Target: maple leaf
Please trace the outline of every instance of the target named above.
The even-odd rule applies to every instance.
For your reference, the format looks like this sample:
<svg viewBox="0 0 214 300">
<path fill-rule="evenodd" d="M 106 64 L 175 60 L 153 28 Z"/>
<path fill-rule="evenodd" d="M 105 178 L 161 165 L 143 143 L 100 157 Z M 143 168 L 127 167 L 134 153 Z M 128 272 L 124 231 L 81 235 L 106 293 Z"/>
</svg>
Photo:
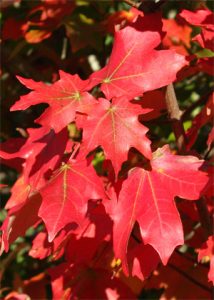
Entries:
<svg viewBox="0 0 214 300">
<path fill-rule="evenodd" d="M 30 191 L 30 185 L 26 184 L 23 175 L 21 175 L 17 180 L 13 186 L 11 190 L 11 196 L 8 200 L 6 204 L 5 209 L 10 209 L 15 206 L 25 202 L 28 198 Z"/>
<path fill-rule="evenodd" d="M 107 99 L 111 99 L 113 97 L 125 96 L 130 99 L 143 94 L 144 92 L 156 89 L 166 85 L 172 82 L 176 79 L 176 74 L 186 63 L 185 58 L 171 50 L 153 50 L 161 43 L 161 33 L 157 31 L 152 31 L 153 27 L 150 30 L 147 25 L 144 31 L 144 18 L 140 17 L 132 26 L 129 26 L 115 33 L 115 39 L 112 52 L 107 65 L 102 69 L 92 74 L 90 78 L 92 86 L 102 82 L 101 88 Z M 153 17 L 150 23 L 152 23 Z"/>
<path fill-rule="evenodd" d="M 213 20 L 213 16 L 214 16 L 213 12 L 208 9 L 199 9 L 195 11 L 191 11 L 183 9 L 179 15 L 183 18 L 189 23 L 193 25 L 198 26 L 204 27 L 208 29 L 214 29 Z"/>
<path fill-rule="evenodd" d="M 126 22 L 133 22 L 134 18 L 136 18 L 136 15 L 133 10 L 125 11 L 127 10 L 122 10 L 113 13 L 108 16 L 106 20 L 103 21 L 103 25 L 106 27 L 106 31 L 109 33 L 113 34 L 115 33 L 115 29 L 117 25 L 120 25 Z"/>
<path fill-rule="evenodd" d="M 32 243 L 32 246 L 29 252 L 29 255 L 35 258 L 42 259 L 43 259 L 49 256 L 52 252 L 53 244 L 48 242 L 48 237 L 47 232 L 39 232 L 34 239 Z"/>
<path fill-rule="evenodd" d="M 208 274 L 208 278 L 213 284 L 214 286 L 214 236 L 209 236 L 207 241 L 202 245 L 201 249 L 199 249 L 197 250 L 198 254 L 198 261 L 203 261 L 205 262 L 210 261 L 210 269 Z"/>
<path fill-rule="evenodd" d="M 140 116 L 140 120 L 143 121 L 149 121 L 156 118 L 160 117 L 162 113 L 166 112 L 166 104 L 165 95 L 163 91 L 161 90 L 155 90 L 153 91 L 152 91 L 145 93 L 141 99 L 135 102 L 141 104 L 143 109 L 149 109 L 152 111 L 149 111 L 143 115 Z"/>
<path fill-rule="evenodd" d="M 65 150 L 68 139 L 68 135 L 67 128 L 65 128 L 56 134 L 54 131 L 46 127 L 42 127 L 40 128 L 32 128 L 27 130 L 29 135 L 27 139 L 9 139 L 7 142 L 3 143 L 3 148 L 0 152 L 0 156 L 6 159 L 12 159 L 17 158 L 25 160 L 23 171 L 24 180 L 23 184 L 27 184 L 31 185 L 32 189 L 38 189 L 42 187 L 46 182 L 45 177 L 47 170 L 54 170 L 58 165 L 61 160 Z M 3 151 L 7 146 L 14 151 L 10 153 Z M 19 147 L 16 152 L 13 150 L 17 149 L 12 146 L 16 143 Z M 25 189 L 24 185 L 23 185 L 23 189 Z M 17 194 L 15 197 L 19 197 Z"/>
<path fill-rule="evenodd" d="M 198 42 L 199 43 L 201 47 L 209 49 L 214 52 L 214 45 L 213 47 L 214 41 L 214 27 L 213 23 L 214 13 L 207 9 L 200 9 L 193 12 L 192 11 L 184 10 L 180 13 L 180 16 L 186 20 L 189 23 L 195 26 L 200 26 L 201 28 L 201 33 L 196 36 L 195 36 L 193 40 Z"/>
<path fill-rule="evenodd" d="M 36 121 L 38 123 L 44 126 L 53 128 L 56 132 L 60 131 L 71 122 L 75 120 L 76 111 L 80 112 L 85 113 L 89 110 L 92 104 L 96 103 L 95 98 L 86 91 L 90 89 L 88 80 L 81 80 L 78 75 L 71 75 L 62 71 L 59 71 L 60 79 L 51 85 L 48 85 L 41 82 L 36 82 L 31 79 L 27 79 L 17 76 L 17 77 L 22 84 L 33 91 L 28 94 L 23 96 L 11 107 L 11 111 L 27 109 L 29 107 L 41 103 L 48 103 L 49 106 L 44 112 Z"/>
<path fill-rule="evenodd" d="M 195 36 L 193 40 L 198 42 L 202 48 L 205 48 L 210 49 L 213 53 L 214 49 L 214 30 L 211 31 L 211 30 L 202 29 L 202 33 L 196 36 Z"/>
<path fill-rule="evenodd" d="M 2 158 L 6 160 L 9 160 L 14 158 L 17 157 L 17 154 L 16 154 L 22 147 L 25 143 L 27 141 L 23 138 L 11 138 L 6 141 L 1 143 L 0 156 Z"/>
<path fill-rule="evenodd" d="M 76 4 L 71 1 L 63 0 L 57 1 L 43 1 L 33 8 L 28 14 L 26 21 L 26 25 L 28 30 L 24 35 L 25 38 L 28 43 L 39 43 L 45 39 L 51 36 L 54 30 L 58 28 L 63 20 L 66 16 L 71 14 Z"/>
<path fill-rule="evenodd" d="M 24 174 L 26 181 L 30 184 L 32 188 L 36 189 L 40 189 L 46 182 L 45 175 L 48 170 L 53 170 L 58 167 L 61 162 L 67 143 L 68 139 L 68 135 L 67 128 L 65 128 L 56 134 L 52 129 L 46 134 L 40 138 L 36 138 L 37 134 L 35 131 L 31 130 L 30 134 L 31 138 L 28 145 L 32 150 L 33 158 L 29 157 L 26 161 L 26 165 L 24 170 Z"/>
<path fill-rule="evenodd" d="M 141 241 L 141 243 L 135 241 L 133 236 L 132 240 L 130 238 L 128 253 L 127 257 L 128 263 L 129 266 L 131 271 L 130 272 L 132 276 L 137 276 L 140 280 L 144 281 L 151 273 L 153 271 L 157 268 L 158 263 L 160 262 L 160 258 L 159 256 L 152 246 L 148 245 L 144 245 Z M 126 275 L 128 276 L 128 275 L 124 269 Z"/>
<path fill-rule="evenodd" d="M 104 197 L 104 193 L 102 181 L 96 174 L 92 166 L 88 166 L 86 160 L 76 161 L 71 160 L 66 164 L 62 165 L 54 174 L 50 181 L 40 190 L 43 200 L 39 211 L 39 215 L 43 220 L 46 226 L 49 236 L 48 241 L 51 242 L 59 231 L 68 224 L 75 222 L 81 227 L 82 223 L 86 216 L 88 200 L 91 199 L 95 200 Z"/>
<path fill-rule="evenodd" d="M 97 103 L 83 124 L 77 120 L 77 126 L 79 123 L 79 126 L 84 125 L 83 136 L 83 140 L 89 152 L 99 146 L 103 148 L 106 158 L 111 160 L 116 174 L 118 174 L 122 164 L 127 159 L 129 148 L 134 147 L 147 157 L 149 159 L 151 158 L 150 141 L 146 136 L 147 128 L 138 122 L 138 115 L 151 110 L 149 109 L 143 109 L 136 104 L 132 104 L 126 101 L 124 97 L 113 99 L 111 104 L 108 100 L 101 98 L 99 99 L 99 103 Z"/>
<path fill-rule="evenodd" d="M 173 199 L 177 196 L 191 200 L 195 200 L 199 198 L 201 192 L 208 182 L 208 178 L 206 173 L 199 170 L 204 163 L 195 157 L 189 156 L 179 156 L 171 154 L 167 146 L 155 152 L 151 161 L 151 170 L 147 170 L 142 168 L 135 168 L 130 171 L 128 179 L 124 181 L 122 188 L 119 194 L 118 203 L 113 206 L 111 214 L 114 222 L 113 236 L 115 256 L 123 261 L 124 270 L 128 273 L 128 268 L 126 259 L 126 255 L 129 238 L 134 225 L 136 221 L 139 223 L 141 235 L 145 244 L 150 244 L 158 252 L 163 263 L 166 264 L 171 254 L 176 246 L 183 244 L 183 231 L 181 221 Z"/>
<path fill-rule="evenodd" d="M 18 204 L 10 209 L 7 217 L 4 221 L 1 227 L 2 235 L 1 248 L 0 252 L 5 251 L 7 252 L 9 249 L 9 245 L 13 242 L 19 237 L 24 236 L 25 233 L 28 228 L 32 226 L 40 220 L 38 216 L 38 211 L 41 204 L 41 198 L 39 194 L 38 193 L 29 197 L 26 202 L 19 204 Z"/>
<path fill-rule="evenodd" d="M 185 23 L 180 21 L 182 20 L 168 19 L 163 19 L 163 31 L 166 31 L 167 34 L 163 40 L 163 44 L 164 48 L 176 49 L 175 50 L 176 52 L 183 55 L 188 55 L 188 51 L 185 49 L 188 48 L 188 50 L 191 46 L 190 42 L 191 40 L 191 34 L 192 30 L 191 27 L 186 24 L 182 24 Z"/>
</svg>

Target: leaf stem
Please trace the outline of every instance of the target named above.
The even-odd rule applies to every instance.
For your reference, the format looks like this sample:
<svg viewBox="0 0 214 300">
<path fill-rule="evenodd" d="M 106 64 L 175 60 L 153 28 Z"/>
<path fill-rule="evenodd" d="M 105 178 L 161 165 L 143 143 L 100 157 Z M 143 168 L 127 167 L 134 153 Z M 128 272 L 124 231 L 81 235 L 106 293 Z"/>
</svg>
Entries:
<svg viewBox="0 0 214 300">
<path fill-rule="evenodd" d="M 75 144 L 73 151 L 70 157 L 70 159 L 74 159 L 74 158 L 80 147 L 80 143 L 76 143 L 78 144 Z"/>
</svg>

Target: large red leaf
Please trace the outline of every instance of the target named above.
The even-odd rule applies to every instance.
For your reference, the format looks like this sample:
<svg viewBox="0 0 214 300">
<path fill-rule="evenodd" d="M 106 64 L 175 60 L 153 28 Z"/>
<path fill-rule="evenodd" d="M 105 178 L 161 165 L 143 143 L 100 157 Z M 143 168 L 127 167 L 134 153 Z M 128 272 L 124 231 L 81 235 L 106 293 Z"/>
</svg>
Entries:
<svg viewBox="0 0 214 300">
<path fill-rule="evenodd" d="M 128 179 L 124 181 L 119 196 L 118 203 L 112 209 L 112 217 L 114 221 L 114 226 L 113 235 L 115 256 L 123 260 L 124 268 L 128 273 L 128 268 L 126 260 L 126 255 L 129 238 L 134 225 L 136 221 L 139 223 L 141 235 L 145 244 L 149 244 L 153 246 L 159 254 L 164 264 L 166 264 L 171 254 L 176 246 L 183 244 L 183 232 L 180 218 L 174 202 L 174 197 L 178 196 L 192 200 L 199 198 L 200 193 L 207 183 L 208 179 L 207 174 L 198 170 L 202 166 L 203 162 L 192 156 L 182 156 L 172 155 L 166 147 L 155 151 L 151 165 L 152 170 L 146 170 L 142 168 L 133 168 L 129 174 Z"/>
<path fill-rule="evenodd" d="M 151 158 L 150 142 L 146 135 L 148 129 L 138 122 L 138 115 L 151 110 L 142 109 L 139 105 L 130 103 L 122 97 L 113 99 L 111 104 L 107 99 L 100 98 L 98 102 L 94 107 L 84 124 L 78 124 L 84 125 L 83 136 L 83 141 L 84 141 L 89 152 L 98 146 L 103 148 L 106 158 L 111 160 L 115 170 L 115 173 L 118 174 L 122 164 L 127 158 L 128 152 L 131 147 L 135 147 L 137 149 L 149 159 Z"/>
<path fill-rule="evenodd" d="M 40 190 L 43 200 L 39 211 L 39 215 L 43 220 L 47 228 L 49 236 L 49 242 L 51 242 L 59 231 L 68 224 L 70 224 L 75 221 L 80 227 L 86 216 L 88 200 L 91 199 L 101 199 L 104 195 L 102 182 L 94 170 L 92 166 L 88 166 L 86 161 L 71 161 L 63 165 L 60 169 L 56 171 L 54 175 L 47 185 Z"/>
<path fill-rule="evenodd" d="M 115 39 L 112 52 L 108 64 L 101 70 L 92 74 L 91 78 L 92 86 L 102 82 L 101 88 L 107 99 L 111 99 L 113 97 L 125 96 L 130 99 L 136 96 L 143 94 L 144 92 L 156 89 L 166 85 L 172 82 L 176 79 L 176 74 L 186 63 L 185 58 L 171 50 L 153 50 L 160 44 L 161 38 L 161 32 L 155 31 L 152 26 L 153 20 L 153 16 L 151 19 L 151 30 L 147 23 L 144 30 L 144 18 L 139 17 L 136 23 L 121 30 L 115 33 Z"/>
<path fill-rule="evenodd" d="M 36 121 L 40 124 L 53 128 L 57 132 L 58 132 L 75 119 L 76 111 L 85 113 L 96 100 L 93 96 L 86 92 L 89 89 L 88 80 L 84 81 L 80 79 L 78 75 L 71 75 L 60 70 L 60 80 L 59 80 L 51 85 L 47 85 L 41 82 L 36 82 L 30 79 L 26 79 L 19 77 L 17 77 L 20 81 L 25 86 L 33 91 L 28 94 L 23 96 L 11 107 L 11 111 L 19 110 L 23 110 L 33 105 L 41 103 L 48 103 L 49 107 L 45 111 Z"/>
</svg>

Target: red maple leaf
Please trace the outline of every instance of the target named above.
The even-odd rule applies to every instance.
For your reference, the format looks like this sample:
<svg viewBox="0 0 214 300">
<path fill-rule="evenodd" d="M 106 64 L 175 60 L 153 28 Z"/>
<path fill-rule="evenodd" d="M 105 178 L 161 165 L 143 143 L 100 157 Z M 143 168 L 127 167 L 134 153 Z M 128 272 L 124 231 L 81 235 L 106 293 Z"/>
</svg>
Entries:
<svg viewBox="0 0 214 300">
<path fill-rule="evenodd" d="M 191 27 L 178 19 L 177 20 L 173 19 L 163 19 L 163 30 L 166 31 L 166 35 L 164 39 L 163 40 L 163 44 L 164 48 L 176 49 L 175 50 L 176 52 L 183 55 L 188 55 L 188 51 L 187 51 L 191 46 L 190 42 L 191 40 L 191 34 L 192 30 Z"/>
<path fill-rule="evenodd" d="M 177 196 L 191 200 L 195 200 L 199 198 L 201 192 L 208 182 L 208 178 L 206 173 L 199 170 L 202 166 L 203 162 L 192 156 L 182 156 L 172 155 L 169 151 L 168 147 L 164 147 L 157 150 L 154 154 L 151 163 L 151 170 L 147 170 L 142 168 L 135 168 L 130 171 L 128 179 L 124 181 L 119 196 L 118 201 L 112 208 L 111 214 L 114 221 L 113 235 L 115 256 L 121 259 L 123 263 L 124 270 L 128 273 L 128 268 L 126 258 L 128 243 L 131 232 L 136 221 L 139 223 L 141 233 L 144 243 L 152 245 L 159 254 L 163 263 L 166 264 L 175 247 L 179 245 L 183 244 L 183 231 L 180 218 L 174 202 L 174 197 Z"/>
<path fill-rule="evenodd" d="M 214 16 L 213 12 L 208 9 L 199 9 L 195 11 L 191 11 L 184 9 L 180 14 L 180 16 L 186 20 L 189 23 L 193 25 L 198 26 L 204 27 L 208 29 L 214 29 L 213 20 L 213 16 Z"/>
<path fill-rule="evenodd" d="M 186 63 L 185 58 L 171 50 L 153 50 L 161 43 L 161 32 L 155 31 L 152 25 L 150 31 L 147 24 L 144 30 L 144 18 L 140 17 L 135 23 L 115 33 L 115 39 L 112 52 L 107 65 L 102 69 L 92 74 L 91 79 L 92 86 L 102 83 L 101 88 L 107 99 L 111 99 L 113 97 L 125 96 L 130 99 L 143 94 L 144 92 L 156 89 L 166 85 L 172 82 L 176 79 L 176 74 Z M 153 23 L 153 17 L 150 22 Z"/>
<path fill-rule="evenodd" d="M 10 209 L 22 203 L 23 204 L 28 198 L 30 191 L 30 185 L 26 184 L 23 175 L 21 175 L 17 180 L 11 189 L 11 195 L 6 204 L 5 209 Z"/>
<path fill-rule="evenodd" d="M 150 274 L 151 276 L 151 272 L 155 270 L 160 261 L 160 257 L 159 256 L 152 246 L 148 245 L 144 245 L 144 243 L 140 243 L 135 240 L 131 237 L 129 244 L 128 254 L 127 256 L 128 264 L 130 268 L 130 272 L 132 276 L 137 276 L 140 280 L 144 281 Z M 126 275 L 128 275 L 125 270 L 124 270 Z"/>
<path fill-rule="evenodd" d="M 10 139 L 7 142 L 3 143 L 4 148 L 0 152 L 0 156 L 7 160 L 10 160 L 15 158 L 24 159 L 25 161 L 23 170 L 24 180 L 23 184 L 30 184 L 33 189 L 39 189 L 46 183 L 45 175 L 48 170 L 53 170 L 60 165 L 58 165 L 61 160 L 67 145 L 68 137 L 68 133 L 66 128 L 57 133 L 57 134 L 52 130 L 46 127 L 39 128 L 34 128 L 28 129 L 28 135 L 29 135 L 27 139 Z M 22 146 L 15 152 L 10 153 L 3 151 L 8 145 L 10 149 L 10 144 L 19 144 Z M 17 193 L 14 197 L 20 197 Z M 16 150 L 11 147 L 13 151 Z M 21 140 L 21 144 L 19 141 Z"/>
<path fill-rule="evenodd" d="M 209 49 L 214 52 L 214 27 L 213 23 L 214 13 L 211 11 L 207 9 L 200 9 L 193 12 L 192 11 L 184 10 L 180 13 L 180 16 L 186 20 L 189 23 L 195 26 L 200 26 L 201 28 L 201 33 L 196 36 L 195 36 L 193 40 L 198 42 L 199 43 L 201 47 Z"/>
<path fill-rule="evenodd" d="M 84 126 L 83 135 L 83 140 L 89 152 L 99 146 L 103 148 L 106 158 L 111 160 L 116 174 L 118 174 L 122 164 L 127 159 L 129 148 L 134 147 L 147 157 L 149 159 L 151 158 L 150 141 L 146 136 L 147 128 L 138 122 L 138 115 L 151 110 L 149 109 L 143 109 L 136 104 L 132 104 L 123 97 L 113 99 L 112 103 L 103 98 L 99 98 L 99 103 L 95 104 L 93 109 L 87 118 L 84 123 L 76 121 L 79 126 Z"/>
<path fill-rule="evenodd" d="M 86 160 L 82 160 L 78 161 L 70 160 L 67 164 L 63 164 L 54 174 L 50 181 L 40 190 L 43 200 L 39 211 L 39 215 L 43 220 L 46 226 L 49 236 L 48 240 L 51 242 L 59 231 L 68 224 L 75 222 L 81 227 L 82 223 L 86 216 L 88 200 L 91 199 L 100 199 L 104 197 L 103 185 L 101 179 L 99 178 L 91 165 L 88 166 Z"/>
<path fill-rule="evenodd" d="M 24 236 L 27 229 L 35 224 L 40 221 L 39 217 L 38 216 L 38 211 L 41 204 L 41 197 L 38 193 L 29 197 L 24 203 L 18 204 L 10 209 L 8 215 L 1 226 L 2 236 L 0 254 L 3 251 L 7 252 L 9 249 L 9 245 L 13 242 L 19 237 Z"/>
<path fill-rule="evenodd" d="M 45 126 L 53 128 L 56 132 L 60 131 L 71 122 L 75 120 L 76 111 L 86 113 L 90 108 L 92 104 L 96 103 L 95 98 L 86 91 L 90 89 L 88 80 L 81 80 L 78 75 L 71 75 L 62 71 L 59 71 L 60 79 L 51 85 L 44 84 L 43 82 L 36 82 L 30 79 L 26 79 L 18 76 L 17 77 L 22 84 L 33 91 L 28 94 L 23 96 L 11 107 L 11 111 L 28 109 L 31 105 L 35 105 L 41 103 L 48 103 L 49 106 L 44 112 L 36 121 L 36 122 Z"/>
<path fill-rule="evenodd" d="M 155 91 L 146 92 L 143 96 L 139 102 L 139 100 L 134 103 L 139 103 L 141 104 L 143 109 L 149 109 L 152 111 L 148 111 L 148 113 L 143 114 L 145 115 L 140 116 L 140 120 L 143 121 L 149 121 L 156 118 L 160 117 L 163 113 L 166 113 L 166 104 L 165 95 L 163 91 L 161 90 L 153 90 Z"/>
</svg>

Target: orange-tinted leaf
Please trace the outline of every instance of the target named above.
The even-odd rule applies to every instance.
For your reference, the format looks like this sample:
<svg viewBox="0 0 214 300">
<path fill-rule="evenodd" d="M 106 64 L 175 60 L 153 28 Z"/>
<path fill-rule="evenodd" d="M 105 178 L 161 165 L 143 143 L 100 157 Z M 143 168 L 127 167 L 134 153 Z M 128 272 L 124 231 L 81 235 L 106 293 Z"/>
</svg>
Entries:
<svg viewBox="0 0 214 300">
<path fill-rule="evenodd" d="M 173 19 L 163 19 L 163 31 L 167 32 L 166 33 L 166 35 L 163 40 L 163 44 L 164 48 L 166 48 L 175 49 L 177 53 L 184 55 L 188 55 L 188 50 L 187 52 L 186 48 L 190 48 L 191 34 L 192 30 L 189 25 L 183 24 L 177 20 Z"/>
</svg>

